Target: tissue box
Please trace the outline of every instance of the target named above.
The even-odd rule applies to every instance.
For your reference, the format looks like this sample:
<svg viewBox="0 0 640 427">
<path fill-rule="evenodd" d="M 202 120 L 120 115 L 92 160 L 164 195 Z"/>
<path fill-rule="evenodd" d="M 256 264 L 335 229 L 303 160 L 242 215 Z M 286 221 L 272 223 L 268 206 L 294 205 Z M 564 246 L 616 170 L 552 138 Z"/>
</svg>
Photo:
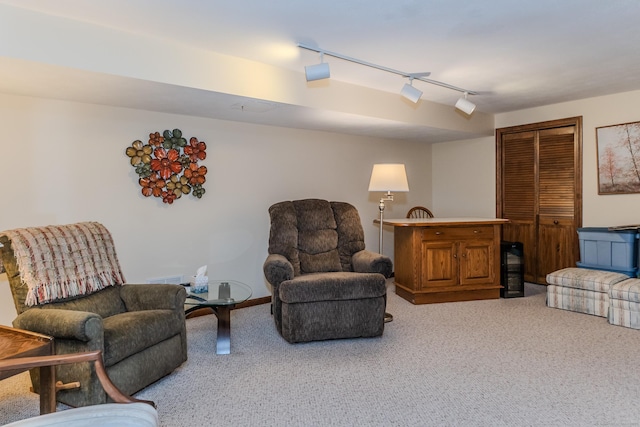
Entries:
<svg viewBox="0 0 640 427">
<path fill-rule="evenodd" d="M 208 291 L 208 276 L 191 276 L 190 283 L 191 288 L 191 292 L 198 293 L 203 293 Z"/>
</svg>

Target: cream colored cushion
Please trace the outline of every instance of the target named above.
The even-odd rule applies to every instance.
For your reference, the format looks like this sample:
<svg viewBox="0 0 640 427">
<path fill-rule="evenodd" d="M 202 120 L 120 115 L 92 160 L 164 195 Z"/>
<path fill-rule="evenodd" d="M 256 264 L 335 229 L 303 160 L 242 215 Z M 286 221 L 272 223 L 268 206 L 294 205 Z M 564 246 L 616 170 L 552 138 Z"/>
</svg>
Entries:
<svg viewBox="0 0 640 427">
<path fill-rule="evenodd" d="M 5 425 L 5 427 L 49 427 L 53 426 L 66 427 L 123 427 L 136 426 L 153 427 L 158 426 L 158 417 L 156 409 L 145 403 L 129 403 L 125 404 L 115 403 L 110 403 L 70 409 L 22 420 Z"/>
<path fill-rule="evenodd" d="M 582 268 L 565 268 L 548 274 L 546 280 L 548 284 L 571 288 L 587 290 L 597 292 L 608 293 L 611 286 L 621 281 L 629 279 L 629 276 L 621 273 Z"/>
</svg>

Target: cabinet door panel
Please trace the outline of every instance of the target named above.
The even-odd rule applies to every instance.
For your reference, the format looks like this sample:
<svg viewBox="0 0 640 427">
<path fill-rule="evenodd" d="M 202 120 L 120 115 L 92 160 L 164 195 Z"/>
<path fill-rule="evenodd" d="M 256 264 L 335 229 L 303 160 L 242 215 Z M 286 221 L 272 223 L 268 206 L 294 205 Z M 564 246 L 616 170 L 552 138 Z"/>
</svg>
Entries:
<svg viewBox="0 0 640 427">
<path fill-rule="evenodd" d="M 577 230 L 572 219 L 556 218 L 558 219 L 541 218 L 539 222 L 538 231 L 538 261 L 536 283 L 546 284 L 546 275 L 551 272 L 568 267 L 575 267 L 577 259 L 576 255 L 579 251 L 578 245 Z"/>
<path fill-rule="evenodd" d="M 503 225 L 503 241 L 523 242 L 523 251 L 529 262 L 524 267 L 525 280 L 534 281 L 535 273 L 536 246 L 535 242 L 537 207 L 536 168 L 536 133 L 531 131 L 504 135 L 503 139 L 502 168 L 503 177 L 502 186 L 502 217 L 510 219 L 510 223 Z"/>
<path fill-rule="evenodd" d="M 575 198 L 576 188 L 574 150 L 575 129 L 571 127 L 554 129 L 540 130 L 539 145 L 539 176 L 538 181 L 539 191 L 538 212 L 541 217 L 561 217 L 573 219 L 575 215 Z"/>
<path fill-rule="evenodd" d="M 476 240 L 478 241 L 461 242 L 459 247 L 460 259 L 460 285 L 466 285 L 484 283 L 492 283 L 494 280 L 494 245 L 492 240 Z"/>
<path fill-rule="evenodd" d="M 537 213 L 536 164 L 536 133 L 531 131 L 504 135 L 502 143 L 502 160 L 501 164 L 503 177 L 502 184 L 502 217 L 514 220 L 523 220 L 534 221 Z"/>
<path fill-rule="evenodd" d="M 423 288 L 458 285 L 458 277 L 457 272 L 458 268 L 457 255 L 457 246 L 455 242 L 438 242 L 422 241 L 422 277 L 421 284 Z"/>
<path fill-rule="evenodd" d="M 535 273 L 537 264 L 536 226 L 534 220 L 512 220 L 508 223 L 503 225 L 503 230 L 502 239 L 506 241 L 515 242 L 520 242 L 523 244 L 524 270 L 525 280 L 531 282 L 535 282 Z"/>
<path fill-rule="evenodd" d="M 537 283 L 546 283 L 546 275 L 551 272 L 566 267 L 575 267 L 577 259 L 578 244 L 576 221 L 575 197 L 576 189 L 574 150 L 575 146 L 575 128 L 570 126 L 562 128 L 541 130 L 539 140 L 539 201 L 538 234 Z"/>
</svg>

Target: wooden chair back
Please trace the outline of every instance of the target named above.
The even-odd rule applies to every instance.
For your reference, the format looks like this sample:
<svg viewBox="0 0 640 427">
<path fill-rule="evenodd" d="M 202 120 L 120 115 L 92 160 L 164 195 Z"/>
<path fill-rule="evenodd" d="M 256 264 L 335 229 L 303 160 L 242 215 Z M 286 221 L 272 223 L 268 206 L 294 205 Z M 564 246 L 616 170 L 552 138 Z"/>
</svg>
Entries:
<svg viewBox="0 0 640 427">
<path fill-rule="evenodd" d="M 408 212 L 406 218 L 433 218 L 434 216 L 432 212 L 428 209 L 424 207 L 420 206 L 418 206 L 411 208 Z"/>
</svg>

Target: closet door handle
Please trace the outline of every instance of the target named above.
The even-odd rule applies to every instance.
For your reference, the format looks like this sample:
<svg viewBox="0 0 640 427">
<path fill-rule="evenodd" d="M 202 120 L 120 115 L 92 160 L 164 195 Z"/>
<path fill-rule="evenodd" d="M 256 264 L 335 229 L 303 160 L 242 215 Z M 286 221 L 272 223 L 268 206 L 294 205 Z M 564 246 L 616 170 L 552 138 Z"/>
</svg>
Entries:
<svg viewBox="0 0 640 427">
<path fill-rule="evenodd" d="M 554 225 L 558 225 L 559 221 L 558 223 L 558 220 L 554 220 L 553 223 Z"/>
</svg>

